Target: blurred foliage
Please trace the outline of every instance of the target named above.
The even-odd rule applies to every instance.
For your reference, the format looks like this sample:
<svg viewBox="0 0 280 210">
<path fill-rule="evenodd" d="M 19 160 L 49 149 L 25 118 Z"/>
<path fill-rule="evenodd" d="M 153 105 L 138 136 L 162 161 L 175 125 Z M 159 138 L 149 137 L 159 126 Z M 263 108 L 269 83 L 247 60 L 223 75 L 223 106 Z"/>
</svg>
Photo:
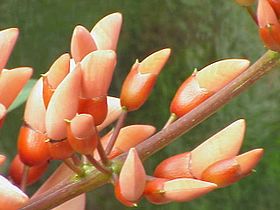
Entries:
<svg viewBox="0 0 280 210">
<path fill-rule="evenodd" d="M 140 111 L 133 113 L 129 116 L 128 123 L 148 123 L 156 125 L 160 129 L 169 115 L 168 107 L 174 93 L 182 81 L 191 74 L 194 68 L 200 68 L 214 61 L 225 58 L 247 58 L 253 62 L 265 51 L 259 40 L 256 27 L 243 8 L 236 5 L 233 0 L 226 1 L 222 0 L 180 0 L 174 1 L 168 0 L 140 1 L 88 0 L 80 1 L 70 0 L 66 1 L 52 0 L 0 0 L 0 28 L 20 27 L 20 37 L 8 65 L 9 68 L 20 66 L 31 66 L 35 68 L 34 78 L 38 78 L 40 74 L 45 72 L 56 58 L 64 52 L 69 52 L 69 48 L 72 31 L 77 24 L 83 25 L 89 29 L 102 17 L 110 13 L 118 11 L 123 14 L 124 22 L 118 47 L 118 63 L 111 90 L 112 95 L 118 96 L 122 81 L 136 58 L 142 59 L 156 50 L 167 47 L 172 48 L 172 56 L 159 79 L 156 87 L 149 100 Z M 216 210 L 249 209 L 260 210 L 277 209 L 280 205 L 280 201 L 278 197 L 280 193 L 280 168 L 279 164 L 280 160 L 280 98 L 279 93 L 280 73 L 278 68 L 272 72 L 247 91 L 227 105 L 216 114 L 147 161 L 146 166 L 150 174 L 158 162 L 171 155 L 189 150 L 236 119 L 244 117 L 247 121 L 247 132 L 242 151 L 260 147 L 265 147 L 265 156 L 257 168 L 257 172 L 236 184 L 227 188 L 217 190 L 201 198 L 189 203 L 178 203 L 161 206 L 155 206 L 144 201 L 140 203 L 139 208 L 147 210 L 151 209 L 174 210 L 180 209 L 199 210 Z M 0 134 L 0 152 L 9 156 L 9 162 L 15 153 L 17 133 L 22 122 L 23 107 L 12 112 L 8 116 Z M 114 200 L 111 186 L 106 186 L 88 194 L 87 209 L 126 209 Z M 2 170 L 5 172 L 8 162 Z"/>
</svg>

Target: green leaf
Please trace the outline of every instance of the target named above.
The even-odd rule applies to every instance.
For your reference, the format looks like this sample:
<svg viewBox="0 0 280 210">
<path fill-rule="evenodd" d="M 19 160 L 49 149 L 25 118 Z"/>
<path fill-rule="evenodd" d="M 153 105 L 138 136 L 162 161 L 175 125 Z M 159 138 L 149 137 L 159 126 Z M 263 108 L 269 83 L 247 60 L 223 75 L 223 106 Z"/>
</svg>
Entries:
<svg viewBox="0 0 280 210">
<path fill-rule="evenodd" d="M 28 82 L 20 93 L 10 107 L 9 106 L 8 112 L 10 112 L 22 105 L 27 99 L 31 90 L 36 82 L 38 80 L 32 79 L 28 81 Z"/>
</svg>

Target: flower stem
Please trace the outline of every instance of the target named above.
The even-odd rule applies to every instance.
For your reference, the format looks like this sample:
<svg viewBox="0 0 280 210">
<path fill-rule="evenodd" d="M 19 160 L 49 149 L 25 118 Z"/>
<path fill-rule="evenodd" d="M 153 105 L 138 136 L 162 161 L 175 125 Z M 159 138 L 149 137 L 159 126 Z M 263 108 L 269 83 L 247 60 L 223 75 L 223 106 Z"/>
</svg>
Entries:
<svg viewBox="0 0 280 210">
<path fill-rule="evenodd" d="M 123 109 L 122 110 L 120 117 L 119 117 L 117 122 L 110 139 L 105 151 L 108 156 L 112 150 L 118 136 L 120 131 L 124 124 L 127 114 L 127 110 Z"/>
<path fill-rule="evenodd" d="M 94 159 L 92 155 L 86 155 L 86 157 L 91 164 L 98 170 L 102 173 L 108 174 L 112 174 L 110 173 L 112 172 L 98 162 L 96 159 Z"/>
<path fill-rule="evenodd" d="M 251 6 L 246 6 L 245 8 L 250 16 L 256 24 L 257 26 L 258 24 L 258 20 L 256 15 Z"/>
<path fill-rule="evenodd" d="M 138 153 L 143 160 L 147 158 L 172 142 L 178 137 L 200 123 L 214 113 L 233 98 L 238 95 L 278 64 L 280 60 L 280 54 L 269 50 L 255 63 L 244 72 L 222 89 L 202 103 L 190 112 L 177 120 L 165 129 L 160 131 L 140 144 L 136 148 Z M 34 209 L 38 210 L 49 209 L 53 208 L 74 197 L 80 194 L 97 188 L 109 182 L 110 180 L 110 176 L 106 174 L 101 173 L 97 170 L 93 170 L 91 174 L 77 181 L 77 180 L 70 179 L 66 182 L 60 184 L 39 196 L 33 199 L 31 198 L 20 210 L 30 210 Z M 121 165 L 128 154 L 126 153 L 117 157 L 113 161 Z"/>
<path fill-rule="evenodd" d="M 109 160 L 107 156 L 100 140 L 99 136 L 98 135 L 97 142 L 97 150 L 102 163 L 104 164 L 102 165 L 106 165 L 105 166 L 109 164 L 110 161 Z"/>
<path fill-rule="evenodd" d="M 67 159 L 63 160 L 63 161 L 71 170 L 75 172 L 78 176 L 82 177 L 86 174 L 84 172 L 71 161 L 71 159 Z"/>
<path fill-rule="evenodd" d="M 73 162 L 76 166 L 80 166 L 82 162 L 78 155 L 74 153 L 71 157 L 71 158 Z"/>
<path fill-rule="evenodd" d="M 20 189 L 24 192 L 26 191 L 26 187 L 28 178 L 29 170 L 29 166 L 25 165 L 24 165 L 23 169 L 22 180 L 21 179 Z"/>
</svg>

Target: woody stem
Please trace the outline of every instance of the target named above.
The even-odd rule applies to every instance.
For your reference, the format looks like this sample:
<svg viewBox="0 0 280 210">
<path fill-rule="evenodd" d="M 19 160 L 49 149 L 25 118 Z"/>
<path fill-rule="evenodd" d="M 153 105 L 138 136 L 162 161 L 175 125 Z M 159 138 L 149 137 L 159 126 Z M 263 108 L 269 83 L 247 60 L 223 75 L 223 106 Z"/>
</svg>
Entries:
<svg viewBox="0 0 280 210">
<path fill-rule="evenodd" d="M 190 112 L 171 124 L 166 128 L 160 131 L 137 146 L 136 148 L 140 156 L 143 160 L 149 157 L 175 140 L 178 137 L 200 123 L 214 113 L 233 98 L 238 95 L 278 64 L 280 60 L 280 54 L 269 50 L 255 63 L 244 72 L 226 86 Z M 110 180 L 110 176 L 106 174 L 101 173 L 97 170 L 93 170 L 89 175 L 77 181 L 71 178 L 65 183 L 59 184 L 48 191 L 35 198 L 31 198 L 20 210 L 28 210 L 37 209 L 35 210 L 49 209 L 53 208 L 74 197 L 80 194 L 97 188 L 109 182 Z M 116 163 L 120 169 L 128 153 L 122 154 L 124 155 L 119 156 L 112 161 L 114 165 Z"/>
</svg>

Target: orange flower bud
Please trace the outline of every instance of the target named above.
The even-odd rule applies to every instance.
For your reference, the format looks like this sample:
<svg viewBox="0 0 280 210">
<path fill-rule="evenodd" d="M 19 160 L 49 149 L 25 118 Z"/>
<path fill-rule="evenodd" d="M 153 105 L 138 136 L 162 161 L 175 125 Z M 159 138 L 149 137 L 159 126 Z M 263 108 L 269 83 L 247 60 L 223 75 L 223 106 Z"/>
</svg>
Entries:
<svg viewBox="0 0 280 210">
<path fill-rule="evenodd" d="M 16 155 L 11 164 L 9 170 L 9 174 L 11 178 L 16 185 L 20 185 L 22 179 L 23 173 L 24 164 L 20 159 L 19 155 Z M 31 185 L 32 184 L 39 180 L 46 170 L 48 165 L 48 162 L 46 162 L 42 164 L 37 166 L 33 166 L 29 168 L 28 176 L 27 181 L 27 185 Z"/>
<path fill-rule="evenodd" d="M 280 16 L 280 1 L 278 0 L 268 0 L 273 9 L 276 14 L 279 20 Z"/>
<path fill-rule="evenodd" d="M 243 139 L 245 131 L 245 120 L 238 120 L 214 135 L 190 152 L 179 154 L 171 157 L 161 162 L 156 168 L 154 174 L 155 177 L 165 178 L 169 179 L 182 178 L 195 178 L 200 179 L 203 172 L 210 165 L 220 160 L 222 160 L 235 157 L 238 153 L 240 149 Z"/>
<path fill-rule="evenodd" d="M 81 78 L 81 74 L 80 65 L 78 64 L 74 70 L 68 74 L 64 80 L 60 83 L 51 99 L 46 112 L 46 129 L 48 137 L 54 140 L 60 140 L 66 138 L 66 125 L 64 119 L 72 119 L 76 115 L 78 108 L 78 103 L 80 91 Z"/>
<path fill-rule="evenodd" d="M 120 192 L 123 197 L 127 200 L 131 202 L 137 202 L 141 197 L 144 191 L 146 179 L 146 175 L 145 170 L 139 157 L 136 150 L 133 148 L 131 148 L 128 153 L 128 155 L 124 163 L 119 176 Z"/>
<path fill-rule="evenodd" d="M 0 176 L 0 203 L 1 209 L 3 209 L 16 210 L 23 206 L 24 203 L 28 201 L 28 196 L 18 188 L 10 183 L 7 179 L 2 176 Z"/>
<path fill-rule="evenodd" d="M 192 173 L 196 178 L 200 179 L 203 172 L 208 166 L 220 160 L 231 158 L 236 156 L 238 153 L 242 144 L 245 131 L 245 121 L 242 119 L 234 122 L 208 139 L 193 150 L 191 152 L 191 167 Z"/>
<path fill-rule="evenodd" d="M 259 149 L 255 149 L 242 154 L 237 156 L 236 159 L 236 160 L 240 166 L 241 172 L 243 176 L 245 176 L 249 175 L 258 163 L 262 157 L 264 152 L 265 151 L 261 148 Z"/>
<path fill-rule="evenodd" d="M 176 114 L 179 118 L 193 109 L 208 98 L 221 89 L 245 70 L 246 70 L 249 65 L 249 61 L 244 59 L 227 59 L 219 61 L 207 66 L 201 70 L 197 72 L 195 71 L 180 87 L 177 91 L 171 103 L 170 108 L 170 112 Z"/>
<path fill-rule="evenodd" d="M 222 160 L 217 162 L 209 166 L 203 173 L 201 178 L 202 180 L 211 182 L 217 184 L 219 188 L 224 187 L 225 187 L 237 181 L 241 178 L 240 166 L 236 160 L 235 158 L 230 158 L 232 159 Z"/>
<path fill-rule="evenodd" d="M 195 72 L 194 74 L 185 81 L 180 87 L 177 91 L 171 103 L 170 108 L 170 112 L 176 114 L 177 117 L 180 117 L 187 113 L 191 110 L 193 109 L 212 95 L 214 94 L 212 93 L 207 91 L 207 89 L 200 88 L 199 84 L 196 78 Z"/>
<path fill-rule="evenodd" d="M 89 114 L 94 117 L 94 118 L 96 125 L 100 125 L 105 119 L 107 115 L 108 110 L 107 103 L 107 97 L 105 96 L 101 96 L 103 97 L 97 97 L 89 99 L 84 98 L 80 98 L 79 101 L 78 113 L 81 114 Z"/>
<path fill-rule="evenodd" d="M 212 182 L 218 185 L 218 187 L 225 187 L 234 183 L 238 181 L 242 178 L 250 174 L 253 169 L 257 164 L 260 160 L 263 154 L 263 149 L 256 149 L 254 150 L 253 150 L 233 158 L 219 161 L 211 165 L 203 172 L 202 176 L 202 180 Z"/>
<path fill-rule="evenodd" d="M 73 149 L 66 138 L 65 139 L 59 140 L 50 140 L 47 142 L 49 151 L 50 157 L 55 160 L 63 160 L 67 158 L 69 158 L 73 155 L 74 151 Z"/>
<path fill-rule="evenodd" d="M 18 37 L 19 31 L 17 28 L 8 28 L 10 29 L 1 30 L 0 33 L 0 50 L 1 54 L 0 59 L 0 73 L 5 66 L 8 60 L 13 49 L 15 44 Z"/>
<path fill-rule="evenodd" d="M 163 187 L 164 195 L 166 198 L 172 201 L 179 202 L 185 202 L 190 201 L 203 195 L 208 193 L 213 190 L 217 188 L 217 185 L 209 182 L 206 182 L 194 179 L 186 178 L 179 178 L 181 179 L 176 179 L 165 182 Z"/>
<path fill-rule="evenodd" d="M 84 27 L 80 25 L 77 25 L 74 30 L 71 41 L 71 54 L 76 63 L 81 61 L 85 56 L 91 52 L 96 50 L 97 48 L 92 36 L 91 35 L 89 31 Z"/>
<path fill-rule="evenodd" d="M 98 22 L 96 24 L 91 31 L 91 34 L 95 42 L 98 49 L 99 50 L 116 50 L 120 31 L 122 23 L 122 15 L 119 13 L 113 13 L 109 15 L 108 15 L 103 18 Z"/>
<path fill-rule="evenodd" d="M 169 179 L 184 178 L 193 178 L 193 176 L 191 172 L 191 166 L 190 168 L 191 160 L 190 152 L 186 152 L 186 153 L 179 154 L 168 158 L 161 162 L 156 168 L 154 172 L 154 176 L 157 177 Z"/>
<path fill-rule="evenodd" d="M 77 152 L 86 155 L 92 155 L 95 148 L 96 148 L 98 136 L 94 123 L 92 116 L 87 114 L 80 114 L 82 115 L 77 115 L 68 123 L 67 124 L 67 139 L 72 148 Z"/>
<path fill-rule="evenodd" d="M 150 201 L 155 204 L 165 204 L 171 202 L 185 202 L 190 201 L 203 195 L 215 189 L 218 185 L 208 182 L 206 182 L 194 179 L 186 178 L 172 179 L 174 180 L 158 179 L 158 178 L 148 182 L 146 186 L 145 193 L 145 197 Z"/>
<path fill-rule="evenodd" d="M 83 59 L 81 63 L 82 75 L 82 79 L 81 98 L 87 98 L 91 99 L 92 98 L 106 96 L 111 83 L 112 78 L 116 63 L 116 53 L 111 50 L 98 50 L 89 54 Z"/>
<path fill-rule="evenodd" d="M 170 202 L 172 202 L 164 196 L 165 191 L 163 190 L 164 188 L 164 183 L 168 181 L 168 179 L 158 178 L 149 178 L 151 179 L 147 180 L 144 193 L 145 198 L 150 202 L 157 205 L 162 204 L 166 204 Z"/>
<path fill-rule="evenodd" d="M 46 142 L 44 141 L 47 139 L 46 135 L 34 130 L 28 126 L 26 125 L 22 125 L 18 137 L 18 152 L 21 159 L 24 164 L 30 166 L 40 165 L 48 161 L 50 158 L 48 147 Z"/>
<path fill-rule="evenodd" d="M 137 204 L 134 202 L 129 201 L 126 199 L 124 197 L 121 193 L 120 188 L 119 181 L 116 181 L 116 183 L 114 183 L 114 190 L 115 196 L 118 201 L 124 205 L 128 207 L 137 207 Z"/>
<path fill-rule="evenodd" d="M 109 87 L 111 83 L 112 77 L 116 63 L 116 55 L 114 51 L 110 50 L 98 50 L 89 54 L 83 59 L 81 63 L 82 73 L 81 94 L 81 98 L 79 104 L 79 108 L 78 113 L 83 114 L 91 114 L 94 118 L 96 126 L 100 124 L 105 120 L 107 113 L 107 94 Z"/>
<path fill-rule="evenodd" d="M 266 47 L 272 50 L 280 52 L 280 24 L 276 15 L 272 7 L 269 3 L 268 0 L 259 0 L 258 8 L 257 9 L 257 13 L 259 28 L 259 32 L 260 36 Z"/>
<path fill-rule="evenodd" d="M 8 110 L 8 108 L 17 96 L 24 86 L 28 81 L 32 75 L 33 70 L 31 69 L 33 68 L 25 67 L 20 67 L 14 69 L 8 70 L 6 69 L 2 70 L 0 77 L 0 103 L 2 103 Z"/>
<path fill-rule="evenodd" d="M 61 55 L 52 65 L 49 70 L 46 74 L 42 75 L 43 79 L 43 96 L 45 107 L 47 107 L 51 97 L 53 96 L 54 91 L 61 82 L 66 76 L 69 72 L 70 68 L 70 56 L 67 52 L 66 54 Z"/>
<path fill-rule="evenodd" d="M 120 99 L 121 99 L 121 105 L 127 108 L 128 111 L 133 111 L 139 109 L 144 103 L 147 99 L 156 81 L 158 75 L 162 69 L 169 57 L 171 50 L 169 49 L 164 49 L 154 53 L 146 58 L 140 63 L 136 59 L 136 63 L 132 67 L 123 84 L 122 87 Z"/>
<path fill-rule="evenodd" d="M 250 6 L 254 4 L 256 0 L 236 0 L 237 3 L 242 6 Z"/>
<path fill-rule="evenodd" d="M 70 70 L 70 56 L 68 53 L 64 53 L 66 54 L 63 54 L 55 60 L 55 61 L 51 66 L 48 71 L 43 75 L 47 77 L 48 81 L 49 84 L 52 89 L 56 89 L 57 87 L 63 80 L 69 72 Z"/>
<path fill-rule="evenodd" d="M 43 99 L 43 81 L 41 77 L 36 83 L 32 89 L 27 100 L 24 113 L 24 121 L 33 129 L 42 133 L 45 133 L 46 129 L 45 122 L 45 118 L 46 110 Z M 34 114 L 34 110 L 36 110 L 36 114 Z"/>
</svg>

